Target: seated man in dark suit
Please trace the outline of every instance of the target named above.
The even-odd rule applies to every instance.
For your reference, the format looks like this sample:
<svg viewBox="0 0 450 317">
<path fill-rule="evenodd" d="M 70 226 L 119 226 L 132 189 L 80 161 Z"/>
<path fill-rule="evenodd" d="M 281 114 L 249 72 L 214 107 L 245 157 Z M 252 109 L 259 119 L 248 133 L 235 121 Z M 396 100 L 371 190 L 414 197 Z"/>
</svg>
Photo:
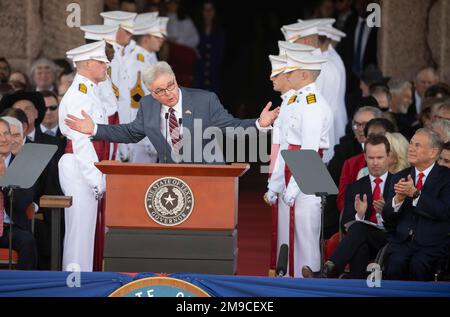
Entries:
<svg viewBox="0 0 450 317">
<path fill-rule="evenodd" d="M 37 254 L 36 243 L 31 231 L 31 224 L 27 217 L 27 209 L 33 202 L 33 190 L 16 189 L 14 192 L 13 211 L 12 242 L 12 247 L 18 254 L 18 260 L 17 269 L 30 270 L 36 269 L 37 265 Z M 0 248 L 8 248 L 9 244 L 10 220 L 10 204 L 6 190 L 1 190 L 0 193 L 0 225 Z M 9 164 L 10 164 L 14 157 L 10 152 L 10 132 L 8 123 L 0 118 L 0 175 L 2 175 Z"/>
<path fill-rule="evenodd" d="M 365 158 L 369 172 L 369 175 L 362 178 L 349 186 L 346 192 L 344 214 L 341 222 L 349 225 L 348 232 L 329 259 L 324 265 L 318 277 L 336 277 L 344 271 L 346 265 L 350 262 L 350 277 L 358 279 L 367 278 L 367 266 L 370 260 L 375 258 L 377 253 L 387 242 L 387 234 L 383 228 L 383 221 L 381 214 L 387 196 L 391 175 L 388 171 L 388 158 L 390 151 L 390 145 L 386 137 L 382 135 L 370 135 L 365 144 Z M 315 275 L 309 267 L 305 266 L 302 271 L 304 277 L 314 277 Z M 372 222 L 373 226 L 362 221 Z"/>
<path fill-rule="evenodd" d="M 384 219 L 388 220 L 395 225 L 395 232 L 391 238 L 391 243 L 387 252 L 388 259 L 386 275 L 388 279 L 403 280 L 407 279 L 421 281 L 432 280 L 436 261 L 448 255 L 448 249 L 450 226 L 450 169 L 440 166 L 436 162 L 442 149 L 442 143 L 437 134 L 431 130 L 424 128 L 417 131 L 410 142 L 408 150 L 408 160 L 412 167 L 404 170 L 393 176 L 388 198 L 382 214 Z"/>
</svg>

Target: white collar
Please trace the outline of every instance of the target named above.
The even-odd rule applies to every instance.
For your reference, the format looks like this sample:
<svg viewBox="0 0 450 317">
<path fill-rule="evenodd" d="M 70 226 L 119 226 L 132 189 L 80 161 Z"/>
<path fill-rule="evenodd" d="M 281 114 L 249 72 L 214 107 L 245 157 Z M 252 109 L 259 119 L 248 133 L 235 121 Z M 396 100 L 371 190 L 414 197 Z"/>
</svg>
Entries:
<svg viewBox="0 0 450 317">
<path fill-rule="evenodd" d="M 9 166 L 11 157 L 12 156 L 11 151 L 6 158 L 5 156 L 4 163 L 6 169 L 8 166 Z"/>
<path fill-rule="evenodd" d="M 33 143 L 35 139 L 36 129 L 32 129 L 34 130 L 28 134 L 27 136 Z"/>
<path fill-rule="evenodd" d="M 285 93 L 281 95 L 281 99 L 284 101 L 289 98 L 293 95 L 296 94 L 296 91 L 292 89 L 289 90 Z"/>
<path fill-rule="evenodd" d="M 179 99 L 176 105 L 172 107 L 175 111 L 175 116 L 176 114 L 177 118 L 181 118 L 182 116 L 182 92 L 180 88 L 179 90 Z M 168 112 L 170 107 L 167 106 L 162 104 L 162 110 L 164 114 Z"/>
<path fill-rule="evenodd" d="M 49 129 L 47 128 L 42 124 L 40 124 L 41 131 L 44 133 L 45 133 L 45 131 L 49 130 L 53 132 L 56 135 L 58 129 L 58 125 L 57 125 L 53 128 Z"/>
<path fill-rule="evenodd" d="M 378 177 L 373 176 L 369 174 L 369 176 L 371 183 L 375 181 L 374 180 L 377 178 L 380 178 L 381 179 L 383 183 L 385 183 L 388 175 L 388 171 L 386 171 L 382 176 Z"/>
<path fill-rule="evenodd" d="M 432 169 L 435 165 L 437 163 L 433 163 L 432 165 L 423 171 L 421 172 L 416 168 L 415 167 L 416 178 L 418 177 L 419 173 L 423 173 L 425 178 L 427 178 Z"/>
<path fill-rule="evenodd" d="M 298 90 L 297 89 L 297 94 L 298 94 L 305 91 L 306 92 L 315 91 L 316 86 L 314 81 L 313 83 L 311 83 Z"/>
</svg>

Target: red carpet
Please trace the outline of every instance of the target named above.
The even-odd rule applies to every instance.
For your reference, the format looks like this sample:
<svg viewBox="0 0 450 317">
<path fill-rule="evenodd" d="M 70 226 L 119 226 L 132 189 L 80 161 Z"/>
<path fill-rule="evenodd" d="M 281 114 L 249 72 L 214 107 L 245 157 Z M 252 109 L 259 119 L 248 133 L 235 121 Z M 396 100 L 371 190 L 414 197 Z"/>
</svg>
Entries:
<svg viewBox="0 0 450 317">
<path fill-rule="evenodd" d="M 239 203 L 238 226 L 238 249 L 239 247 L 237 274 L 241 275 L 264 276 L 268 275 L 270 256 L 271 215 L 271 209 L 263 202 L 263 197 L 267 183 L 267 175 L 263 175 L 256 173 L 257 168 L 252 167 L 252 171 L 241 178 L 240 183 Z"/>
</svg>

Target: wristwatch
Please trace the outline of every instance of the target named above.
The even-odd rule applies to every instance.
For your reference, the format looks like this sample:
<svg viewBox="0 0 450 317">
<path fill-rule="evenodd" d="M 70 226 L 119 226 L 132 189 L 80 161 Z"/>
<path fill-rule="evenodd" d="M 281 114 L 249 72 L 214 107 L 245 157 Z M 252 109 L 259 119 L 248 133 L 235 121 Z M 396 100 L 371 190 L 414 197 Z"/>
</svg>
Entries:
<svg viewBox="0 0 450 317">
<path fill-rule="evenodd" d="M 416 188 L 414 193 L 413 194 L 412 198 L 415 199 L 417 199 L 420 195 L 420 191 Z"/>
</svg>

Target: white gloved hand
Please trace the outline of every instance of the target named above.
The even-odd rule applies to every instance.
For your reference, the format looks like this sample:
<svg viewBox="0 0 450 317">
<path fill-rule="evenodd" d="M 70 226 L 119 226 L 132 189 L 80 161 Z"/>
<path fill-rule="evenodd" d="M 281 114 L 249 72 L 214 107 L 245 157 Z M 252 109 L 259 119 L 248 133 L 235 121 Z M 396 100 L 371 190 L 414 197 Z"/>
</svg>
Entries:
<svg viewBox="0 0 450 317">
<path fill-rule="evenodd" d="M 265 194 L 264 196 L 264 200 L 267 204 L 271 206 L 275 204 L 276 204 L 278 197 L 278 193 L 275 192 L 269 189 Z"/>
<path fill-rule="evenodd" d="M 100 200 L 103 196 L 106 189 L 106 182 L 105 175 L 102 175 L 102 178 L 99 184 L 94 186 L 93 189 L 94 195 L 96 200 Z"/>
<path fill-rule="evenodd" d="M 122 162 L 126 162 L 128 161 L 130 156 L 130 152 L 129 145 L 127 144 L 119 144 L 118 147 L 118 151 L 119 157 Z"/>
<path fill-rule="evenodd" d="M 292 177 L 286 189 L 283 194 L 283 200 L 288 206 L 293 207 L 296 199 L 300 192 L 300 190 L 297 184 L 293 178 Z"/>
<path fill-rule="evenodd" d="M 104 191 L 101 190 L 100 187 L 97 186 L 93 188 L 94 194 L 96 200 L 99 200 L 103 197 Z"/>
</svg>

